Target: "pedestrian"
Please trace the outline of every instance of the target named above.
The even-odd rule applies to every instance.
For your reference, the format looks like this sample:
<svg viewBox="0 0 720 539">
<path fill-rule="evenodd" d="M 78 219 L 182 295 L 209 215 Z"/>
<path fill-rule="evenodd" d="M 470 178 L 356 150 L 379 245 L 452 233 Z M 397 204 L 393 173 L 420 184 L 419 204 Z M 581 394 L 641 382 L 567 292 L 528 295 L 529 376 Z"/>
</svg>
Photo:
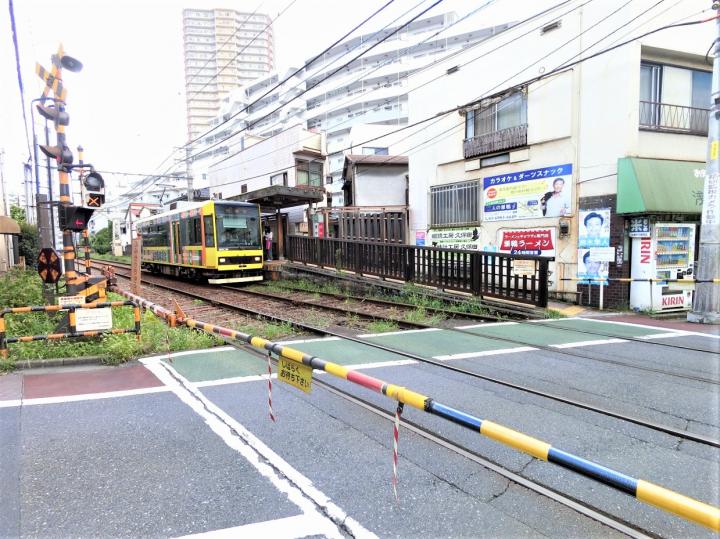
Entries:
<svg viewBox="0 0 720 539">
<path fill-rule="evenodd" d="M 271 228 L 268 226 L 266 226 L 264 235 L 266 255 L 266 260 L 271 261 L 272 259 L 272 252 L 273 234 Z"/>
</svg>

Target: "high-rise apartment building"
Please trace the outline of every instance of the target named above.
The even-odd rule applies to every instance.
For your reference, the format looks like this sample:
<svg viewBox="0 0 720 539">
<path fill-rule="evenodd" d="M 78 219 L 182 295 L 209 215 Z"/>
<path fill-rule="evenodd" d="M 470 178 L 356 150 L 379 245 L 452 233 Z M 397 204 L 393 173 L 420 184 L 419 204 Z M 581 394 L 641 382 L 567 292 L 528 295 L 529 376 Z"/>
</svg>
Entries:
<svg viewBox="0 0 720 539">
<path fill-rule="evenodd" d="M 190 141 L 202 134 L 219 111 L 221 100 L 234 89 L 247 84 L 271 71 L 274 66 L 274 43 L 270 17 L 264 14 L 239 12 L 229 9 L 184 9 L 183 16 L 186 103 L 188 136 Z"/>
</svg>

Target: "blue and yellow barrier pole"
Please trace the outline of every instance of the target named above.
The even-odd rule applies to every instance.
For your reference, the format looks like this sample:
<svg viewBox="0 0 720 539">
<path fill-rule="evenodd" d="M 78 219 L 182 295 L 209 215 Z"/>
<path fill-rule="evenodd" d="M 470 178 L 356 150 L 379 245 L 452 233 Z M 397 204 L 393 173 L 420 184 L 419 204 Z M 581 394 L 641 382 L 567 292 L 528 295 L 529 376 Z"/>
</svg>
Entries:
<svg viewBox="0 0 720 539">
<path fill-rule="evenodd" d="M 443 418 L 503 444 L 526 453 L 534 457 L 557 465 L 614 488 L 639 500 L 716 531 L 720 533 L 720 509 L 649 482 L 631 477 L 598 464 L 555 448 L 545 442 L 488 420 L 480 419 L 435 401 L 427 396 L 381 380 L 303 352 L 268 340 L 223 327 L 191 319 L 185 319 L 181 322 L 190 327 L 246 343 L 256 348 L 262 349 L 372 390 L 415 408 Z M 123 291 L 117 292 L 132 299 L 138 297 Z M 143 306 L 155 304 L 145 301 Z"/>
</svg>

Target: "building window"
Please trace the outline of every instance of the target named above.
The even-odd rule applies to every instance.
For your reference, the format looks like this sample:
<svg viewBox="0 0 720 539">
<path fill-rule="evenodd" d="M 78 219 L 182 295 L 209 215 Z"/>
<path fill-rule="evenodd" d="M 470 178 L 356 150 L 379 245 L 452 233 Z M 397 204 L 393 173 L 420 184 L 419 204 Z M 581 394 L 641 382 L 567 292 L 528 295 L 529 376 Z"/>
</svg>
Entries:
<svg viewBox="0 0 720 539">
<path fill-rule="evenodd" d="M 501 99 L 490 99 L 480 103 L 480 107 L 466 111 L 464 151 L 465 158 L 470 158 L 482 155 L 524 146 L 527 144 L 527 97 L 524 91 L 519 91 Z"/>
<path fill-rule="evenodd" d="M 387 147 L 362 147 L 362 155 L 389 155 Z"/>
<path fill-rule="evenodd" d="M 466 118 L 466 138 L 470 138 L 489 134 L 506 129 L 527 124 L 527 100 L 524 92 L 517 92 L 494 103 L 476 110 L 468 112 Z"/>
<path fill-rule="evenodd" d="M 510 159 L 510 155 L 506 151 L 506 153 L 499 154 L 483 158 L 480 159 L 480 167 L 487 167 L 496 165 L 500 164 L 509 163 Z"/>
<path fill-rule="evenodd" d="M 284 172 L 270 176 L 270 185 L 272 186 L 276 185 L 287 186 L 287 172 Z"/>
<path fill-rule="evenodd" d="M 320 162 L 296 160 L 296 185 L 302 186 L 322 187 L 323 169 L 323 164 Z"/>
<path fill-rule="evenodd" d="M 430 197 L 431 215 L 431 226 L 468 224 L 479 222 L 480 217 L 479 210 L 479 181 L 475 180 L 440 186 L 431 187 Z"/>
<path fill-rule="evenodd" d="M 242 184 L 241 187 L 241 194 L 243 194 L 247 193 L 248 188 L 247 184 Z"/>
<path fill-rule="evenodd" d="M 708 127 L 708 116 L 711 99 L 711 72 L 646 62 L 642 62 L 640 69 L 640 127 L 644 129 L 657 130 L 702 135 L 706 135 Z"/>
</svg>

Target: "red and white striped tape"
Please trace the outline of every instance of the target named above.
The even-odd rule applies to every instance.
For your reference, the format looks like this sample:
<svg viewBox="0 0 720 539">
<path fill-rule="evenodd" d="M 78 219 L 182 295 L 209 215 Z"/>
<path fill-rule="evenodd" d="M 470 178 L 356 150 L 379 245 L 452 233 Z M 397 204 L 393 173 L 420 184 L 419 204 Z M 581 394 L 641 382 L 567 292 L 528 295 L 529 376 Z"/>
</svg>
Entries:
<svg viewBox="0 0 720 539">
<path fill-rule="evenodd" d="M 274 422 L 276 421 L 273 411 L 272 404 L 272 373 L 271 358 L 271 354 L 272 353 L 268 352 L 268 357 L 267 361 L 268 365 L 268 393 L 269 415 L 270 419 Z"/>
<path fill-rule="evenodd" d="M 395 416 L 395 420 L 393 430 L 393 479 L 392 481 L 394 494 L 396 501 L 399 501 L 397 490 L 398 478 L 397 468 L 398 464 L 398 444 L 399 432 L 400 418 L 403 411 L 404 403 L 398 403 Z"/>
</svg>

